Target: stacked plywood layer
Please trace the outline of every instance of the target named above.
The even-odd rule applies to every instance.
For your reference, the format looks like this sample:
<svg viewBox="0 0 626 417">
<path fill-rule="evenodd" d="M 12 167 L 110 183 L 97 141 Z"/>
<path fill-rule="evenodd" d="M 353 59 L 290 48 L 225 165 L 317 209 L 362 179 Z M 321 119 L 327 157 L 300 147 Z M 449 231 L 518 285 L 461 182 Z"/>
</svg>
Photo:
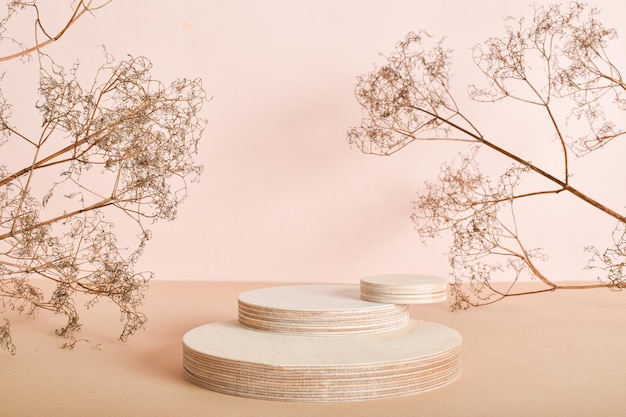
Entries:
<svg viewBox="0 0 626 417">
<path fill-rule="evenodd" d="M 192 330 L 184 338 L 184 364 L 187 377 L 198 385 L 222 393 L 255 398 L 291 401 L 348 401 L 387 398 L 417 393 L 442 386 L 456 378 L 460 370 L 460 339 L 455 330 L 429 322 L 411 320 L 404 328 L 384 333 L 332 336 L 314 336 L 304 337 L 256 331 L 241 326 L 236 322 L 224 322 L 208 324 Z"/>
<path fill-rule="evenodd" d="M 308 285 L 264 288 L 239 295 L 239 320 L 211 323 L 191 330 L 183 337 L 183 364 L 186 378 L 199 386 L 226 394 L 270 400 L 319 402 L 382 399 L 414 394 L 441 387 L 455 380 L 460 372 L 461 337 L 455 330 L 438 324 L 408 318 L 408 310 L 405 304 L 377 303 L 361 299 L 364 282 L 360 286 Z M 391 285 L 406 287 L 415 284 L 413 276 L 395 277 L 390 280 Z M 434 289 L 439 290 L 438 280 L 433 279 Z M 381 278 L 375 278 L 375 285 L 381 285 Z M 411 298 L 406 290 L 402 295 Z"/>
<path fill-rule="evenodd" d="M 441 302 L 447 300 L 447 282 L 444 278 L 424 275 L 418 275 L 398 274 L 396 275 L 380 275 L 365 277 L 361 279 L 360 289 L 362 299 L 374 302 L 400 304 L 421 304 Z"/>
<path fill-rule="evenodd" d="M 253 329 L 278 333 L 320 335 L 329 335 L 347 333 L 367 333 L 393 330 L 405 326 L 409 319 L 408 305 L 402 304 L 387 304 L 364 301 L 359 298 L 359 287 L 352 285 L 299 285 L 297 286 L 273 287 L 250 291 L 240 295 L 238 301 L 239 321 L 241 325 Z"/>
</svg>

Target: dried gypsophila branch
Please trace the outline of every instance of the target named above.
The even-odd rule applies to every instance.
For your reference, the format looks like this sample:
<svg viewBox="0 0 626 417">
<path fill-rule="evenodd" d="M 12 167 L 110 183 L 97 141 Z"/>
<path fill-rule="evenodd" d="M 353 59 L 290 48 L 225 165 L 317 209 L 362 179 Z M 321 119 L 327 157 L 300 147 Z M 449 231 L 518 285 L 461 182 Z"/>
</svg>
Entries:
<svg viewBox="0 0 626 417">
<path fill-rule="evenodd" d="M 624 131 L 608 120 L 601 108 L 613 105 L 622 110 L 626 109 L 626 85 L 607 52 L 607 44 L 617 36 L 614 30 L 605 28 L 597 19 L 598 11 L 574 2 L 568 6 L 535 7 L 532 21 L 510 19 L 504 38 L 493 37 L 474 49 L 474 61 L 488 81 L 487 89 L 470 86 L 470 97 L 477 101 L 495 102 L 511 100 L 541 109 L 561 146 L 562 174 L 555 175 L 487 138 L 460 109 L 452 93 L 449 80 L 450 51 L 443 48 L 441 41 L 433 43 L 427 32 L 410 33 L 386 59 L 386 64 L 359 78 L 355 95 L 365 114 L 361 125 L 348 131 L 348 141 L 366 153 L 391 155 L 416 140 L 468 142 L 487 147 L 514 162 L 494 186 L 488 176 L 480 172 L 476 150 L 463 158 L 459 167 L 444 163 L 438 184 L 427 183 L 426 191 L 414 204 L 416 226 L 422 238 L 430 238 L 445 232 L 451 233 L 453 241 L 449 255 L 454 281 L 452 287 L 453 309 L 490 303 L 508 296 L 534 293 L 538 291 L 516 293 L 513 288 L 523 275 L 538 278 L 545 286 L 541 291 L 550 291 L 561 288 L 623 287 L 619 265 L 611 256 L 623 256 L 619 245 L 600 256 L 596 252 L 593 260 L 603 260 L 610 277 L 598 284 L 561 285 L 546 277 L 535 262 L 546 258 L 541 250 L 527 248 L 520 238 L 515 220 L 515 201 L 565 192 L 624 223 L 626 216 L 585 194 L 570 183 L 570 152 L 581 155 L 602 147 L 617 137 L 624 135 Z M 518 190 L 519 180 L 536 173 L 552 186 L 522 192 Z M 510 285 L 501 291 L 491 284 L 494 274 L 501 275 L 508 271 L 512 276 Z M 557 100 L 570 103 L 570 115 L 561 113 L 553 103 Z M 582 127 L 590 133 L 578 137 L 570 134 Z"/>
<path fill-rule="evenodd" d="M 151 235 L 143 223 L 176 218 L 178 205 L 185 200 L 188 180 L 195 181 L 203 169 L 194 162 L 198 142 L 207 122 L 199 116 L 206 97 L 200 80 L 181 79 L 166 85 L 154 80 L 150 74 L 151 64 L 145 57 L 131 57 L 118 63 L 105 51 L 106 63 L 99 71 L 89 89 L 84 89 L 78 81 L 78 63 L 67 71 L 39 50 L 37 62 L 40 68 L 39 101 L 37 106 L 43 117 L 42 127 L 38 136 L 32 136 L 12 125 L 9 105 L 4 100 L 0 105 L 2 144 L 9 140 L 20 144 L 34 156 L 17 169 L 9 170 L 0 164 L 0 298 L 5 306 L 31 315 L 40 310 L 48 310 L 66 316 L 66 324 L 57 330 L 57 334 L 68 339 L 64 347 L 72 347 L 81 340 L 75 337 L 81 326 L 76 300 L 78 296 L 87 296 L 86 308 L 92 307 L 103 297 L 118 307 L 123 328 L 119 337 L 123 342 L 144 326 L 147 319 L 140 309 L 151 273 L 134 271 L 134 267 Z M 113 229 L 114 221 L 118 222 L 129 220 L 139 228 L 135 250 L 124 249 Z M 29 279 L 35 275 L 55 284 L 48 297 Z M 6 346 L 11 341 L 7 326 Z"/>
</svg>

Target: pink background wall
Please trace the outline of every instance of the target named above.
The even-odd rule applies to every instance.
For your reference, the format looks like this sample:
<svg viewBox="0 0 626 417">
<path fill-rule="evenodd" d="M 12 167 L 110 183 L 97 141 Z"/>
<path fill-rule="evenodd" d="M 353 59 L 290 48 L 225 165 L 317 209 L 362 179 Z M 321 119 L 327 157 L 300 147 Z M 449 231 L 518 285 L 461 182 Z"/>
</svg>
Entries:
<svg viewBox="0 0 626 417">
<path fill-rule="evenodd" d="M 106 44 L 108 51 L 120 59 L 127 54 L 148 56 L 154 64 L 154 77 L 167 81 L 177 77 L 201 77 L 212 100 L 205 109 L 208 122 L 199 157 L 206 168 L 200 184 L 194 184 L 176 222 L 153 226 L 154 236 L 138 268 L 155 271 L 157 280 L 208 280 L 357 282 L 360 276 L 381 273 L 419 273 L 447 275 L 446 240 L 422 245 L 409 217 L 411 213 L 410 203 L 426 179 L 436 177 L 440 163 L 464 148 L 417 143 L 390 158 L 367 156 L 348 146 L 345 131 L 360 122 L 361 114 L 353 94 L 357 74 L 368 72 L 407 32 L 425 29 L 436 37 L 447 36 L 447 45 L 455 50 L 454 80 L 459 96 L 463 96 L 468 83 L 477 75 L 472 63 L 470 48 L 490 36 L 502 35 L 502 16 L 528 14 L 527 1 L 372 1 L 354 0 L 276 1 L 137 0 L 114 1 L 92 17 L 86 17 L 57 47 L 68 53 L 68 65 L 77 56 L 85 68 L 102 62 L 98 44 Z M 565 279 L 577 278 L 581 263 L 579 256 L 586 238 L 572 243 L 574 237 L 599 230 L 606 239 L 614 223 L 600 217 L 591 227 L 576 207 L 566 211 L 571 218 L 546 235 L 538 224 L 539 238 L 557 237 L 553 246 L 556 254 L 553 269 Z M 472 106 L 485 127 L 493 125 L 494 135 L 508 136 L 508 140 L 519 140 L 519 127 L 529 123 L 522 117 L 519 126 L 500 125 L 498 115 Z M 597 1 L 607 26 L 622 29 L 626 8 L 624 1 Z M 555 219 L 563 219 L 562 199 L 538 209 Z M 613 165 L 616 177 L 625 174 L 619 159 Z M 625 206 L 621 188 L 615 204 Z M 539 147 L 536 158 L 551 158 Z M 599 190 L 600 196 L 611 198 L 615 193 Z"/>
</svg>

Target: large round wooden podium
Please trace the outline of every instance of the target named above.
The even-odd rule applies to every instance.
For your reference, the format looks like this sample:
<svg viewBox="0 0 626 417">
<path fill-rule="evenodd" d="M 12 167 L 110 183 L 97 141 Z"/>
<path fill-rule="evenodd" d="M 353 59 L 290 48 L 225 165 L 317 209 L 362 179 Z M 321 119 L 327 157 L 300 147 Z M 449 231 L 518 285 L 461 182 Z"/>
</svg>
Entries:
<svg viewBox="0 0 626 417">
<path fill-rule="evenodd" d="M 211 323 L 190 330 L 183 336 L 183 365 L 186 378 L 194 384 L 220 393 L 267 400 L 313 402 L 352 401 L 382 399 L 415 394 L 444 386 L 457 378 L 461 368 L 461 335 L 454 330 L 438 324 L 410 318 L 407 304 L 445 301 L 447 284 L 443 278 L 411 275 L 383 275 L 362 278 L 360 285 L 297 285 L 257 289 L 240 294 L 238 302 L 239 316 L 237 320 Z"/>
</svg>

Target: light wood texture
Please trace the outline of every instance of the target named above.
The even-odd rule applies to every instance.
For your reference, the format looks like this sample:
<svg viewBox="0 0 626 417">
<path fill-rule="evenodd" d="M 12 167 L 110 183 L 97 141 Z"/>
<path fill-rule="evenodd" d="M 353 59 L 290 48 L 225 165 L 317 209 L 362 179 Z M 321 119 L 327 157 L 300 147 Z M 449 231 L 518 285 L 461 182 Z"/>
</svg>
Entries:
<svg viewBox="0 0 626 417">
<path fill-rule="evenodd" d="M 441 387 L 455 380 L 460 372 L 461 337 L 459 333 L 445 326 L 423 321 L 412 320 L 400 329 L 382 333 L 364 334 L 347 334 L 332 337 L 316 336 L 295 336 L 257 331 L 243 327 L 237 321 L 217 322 L 198 327 L 187 332 L 183 338 L 183 364 L 186 377 L 195 384 L 214 391 L 243 397 L 287 401 L 325 402 L 391 398 L 419 393 Z"/>
<path fill-rule="evenodd" d="M 393 274 L 389 275 L 380 275 L 370 276 L 362 278 L 360 283 L 361 293 L 361 298 L 367 301 L 383 303 L 402 304 L 425 304 L 441 302 L 447 300 L 447 282 L 444 278 L 440 277 L 425 275 L 401 274 Z"/>
<path fill-rule="evenodd" d="M 352 401 L 391 398 L 424 392 L 446 385 L 458 377 L 460 370 L 461 336 L 455 330 L 433 323 L 409 319 L 408 306 L 361 300 L 362 285 L 293 285 L 257 289 L 242 293 L 238 298 L 238 320 L 212 323 L 190 330 L 183 338 L 183 367 L 186 378 L 198 386 L 226 394 L 260 399 L 307 402 Z M 409 283 L 411 291 L 439 290 L 432 280 L 419 280 L 419 287 L 413 278 Z M 406 287 L 406 279 L 394 283 Z"/>
<path fill-rule="evenodd" d="M 262 288 L 240 294 L 238 300 L 238 314 L 240 323 L 246 327 L 259 330 L 290 334 L 327 335 L 387 331 L 401 328 L 409 322 L 408 305 L 383 304 L 365 301 L 360 298 L 359 285 L 293 285 L 289 286 Z"/>
</svg>

